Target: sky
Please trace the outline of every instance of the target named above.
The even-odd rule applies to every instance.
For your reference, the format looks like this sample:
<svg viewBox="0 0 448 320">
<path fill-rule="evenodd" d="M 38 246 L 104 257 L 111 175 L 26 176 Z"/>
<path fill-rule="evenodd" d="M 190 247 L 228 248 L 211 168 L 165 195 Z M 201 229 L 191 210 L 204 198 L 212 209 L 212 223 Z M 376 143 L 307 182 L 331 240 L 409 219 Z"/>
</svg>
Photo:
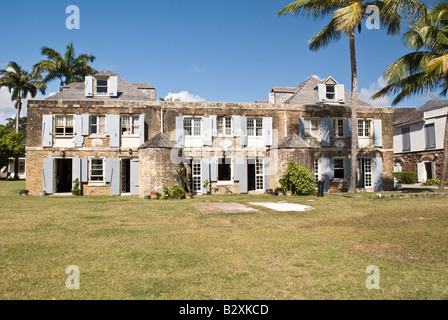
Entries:
<svg viewBox="0 0 448 320">
<path fill-rule="evenodd" d="M 277 17 L 277 12 L 293 1 L 289 0 L 132 0 L 123 1 L 109 0 L 84 1 L 48 0 L 0 1 L 0 68 L 10 61 L 15 61 L 29 71 L 41 58 L 40 49 L 46 45 L 64 54 L 67 45 L 73 42 L 77 54 L 91 53 L 97 58 L 92 65 L 97 71 L 112 70 L 129 82 L 144 82 L 153 85 L 157 91 L 157 99 L 176 95 L 188 101 L 251 102 L 267 99 L 272 86 L 283 86 L 294 87 L 313 75 L 323 79 L 330 75 L 349 90 L 351 81 L 350 74 L 349 43 L 347 36 L 316 52 L 309 50 L 307 42 L 329 22 L 329 18 L 318 20 L 293 15 Z M 382 30 L 363 28 L 361 34 L 357 34 L 356 47 L 358 70 L 358 94 L 361 99 L 379 106 L 390 106 L 392 97 L 371 101 L 370 96 L 384 85 L 383 74 L 386 67 L 410 51 L 403 43 L 400 36 L 389 36 Z M 15 117 L 15 110 L 7 89 L 3 87 L 0 91 L 0 124 L 4 124 L 7 117 Z M 79 29 L 68 29 L 65 24 L 72 12 L 65 13 L 69 5 L 76 5 L 80 11 Z M 403 100 L 398 106 L 417 107 L 429 99 L 426 95 Z M 59 84 L 56 80 L 49 83 L 45 96 L 39 94 L 35 99 L 41 99 L 58 92 Z M 426 4 L 433 4 L 435 0 L 426 0 Z M 26 115 L 26 106 L 20 115 Z"/>
</svg>

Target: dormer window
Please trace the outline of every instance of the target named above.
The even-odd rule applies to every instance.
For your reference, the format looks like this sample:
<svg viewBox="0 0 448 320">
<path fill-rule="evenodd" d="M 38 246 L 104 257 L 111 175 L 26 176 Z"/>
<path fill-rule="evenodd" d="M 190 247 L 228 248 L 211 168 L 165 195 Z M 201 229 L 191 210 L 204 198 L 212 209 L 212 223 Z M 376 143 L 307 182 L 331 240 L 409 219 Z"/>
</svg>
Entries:
<svg viewBox="0 0 448 320">
<path fill-rule="evenodd" d="M 326 87 L 326 100 L 328 101 L 332 101 L 336 100 L 336 94 L 335 85 L 331 84 L 327 84 Z"/>
<path fill-rule="evenodd" d="M 100 95 L 107 95 L 108 93 L 108 79 L 106 78 L 98 78 L 100 79 L 95 79 L 96 81 L 96 87 L 95 94 Z"/>
<path fill-rule="evenodd" d="M 107 96 L 112 97 L 118 97 L 118 76 L 106 76 L 100 75 L 102 76 L 85 76 L 85 97 L 91 97 L 98 96 L 103 97 Z"/>
<path fill-rule="evenodd" d="M 345 103 L 345 98 L 344 85 L 336 82 L 332 77 L 328 77 L 327 79 L 317 85 L 318 97 L 318 101 L 321 103 Z"/>
</svg>

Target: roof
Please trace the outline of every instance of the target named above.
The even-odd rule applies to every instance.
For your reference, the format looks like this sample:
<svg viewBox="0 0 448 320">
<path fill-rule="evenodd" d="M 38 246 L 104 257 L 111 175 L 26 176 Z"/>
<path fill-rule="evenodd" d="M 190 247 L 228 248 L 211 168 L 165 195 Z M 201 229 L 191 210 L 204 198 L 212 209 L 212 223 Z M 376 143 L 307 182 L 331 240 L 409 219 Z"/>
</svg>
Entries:
<svg viewBox="0 0 448 320">
<path fill-rule="evenodd" d="M 279 149 L 283 149 L 302 148 L 314 148 L 296 134 L 291 135 L 283 138 L 279 140 L 277 147 Z"/>
<path fill-rule="evenodd" d="M 130 83 L 125 80 L 112 71 L 102 71 L 92 76 L 95 77 L 117 76 L 118 80 L 118 96 L 112 98 L 105 96 L 85 97 L 85 87 L 84 82 L 75 82 L 63 87 L 61 91 L 45 99 L 48 100 L 100 100 L 111 99 L 135 101 L 155 100 L 155 88 L 149 84 L 145 83 Z"/>
<path fill-rule="evenodd" d="M 444 108 L 448 106 L 448 100 L 430 100 L 425 103 L 417 108 L 394 108 L 393 115 L 393 126 L 416 122 L 423 121 L 424 113 L 430 111 L 439 109 Z"/>
<path fill-rule="evenodd" d="M 314 76 L 310 76 L 309 78 L 297 86 L 295 87 L 273 87 L 271 92 L 280 93 L 291 93 L 292 95 L 285 100 L 278 103 L 295 104 L 304 105 L 311 104 L 315 104 L 319 101 L 318 94 L 317 85 L 323 83 L 332 77 L 328 77 L 322 81 Z M 351 94 L 349 90 L 345 90 L 345 101 L 344 105 L 351 106 Z M 363 106 L 374 107 L 363 100 L 357 99 L 357 106 Z"/>
<path fill-rule="evenodd" d="M 139 147 L 139 149 L 154 148 L 168 148 L 170 149 L 175 147 L 176 143 L 170 140 L 168 137 L 161 133 L 160 133 L 155 136 L 147 141 Z"/>
</svg>

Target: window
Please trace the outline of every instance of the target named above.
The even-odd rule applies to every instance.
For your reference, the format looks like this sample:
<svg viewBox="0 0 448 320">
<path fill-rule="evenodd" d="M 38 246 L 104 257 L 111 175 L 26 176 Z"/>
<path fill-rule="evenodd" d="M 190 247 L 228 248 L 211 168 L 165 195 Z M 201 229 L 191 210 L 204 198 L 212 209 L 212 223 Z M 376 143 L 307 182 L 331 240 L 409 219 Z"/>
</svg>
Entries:
<svg viewBox="0 0 448 320">
<path fill-rule="evenodd" d="M 19 159 L 18 174 L 24 174 L 25 172 L 25 160 L 23 159 Z"/>
<path fill-rule="evenodd" d="M 358 122 L 358 137 L 370 137 L 372 133 L 372 129 L 371 131 L 372 125 L 372 120 L 359 119 Z"/>
<path fill-rule="evenodd" d="M 320 159 L 314 159 L 314 177 L 316 182 L 318 182 L 320 179 L 320 172 L 319 167 L 320 169 L 319 160 Z"/>
<path fill-rule="evenodd" d="M 337 179 L 345 179 L 345 163 L 344 159 L 336 159 L 338 158 L 334 159 L 334 178 Z"/>
<path fill-rule="evenodd" d="M 73 123 L 73 116 L 55 116 L 55 132 L 57 136 L 72 136 L 74 132 Z"/>
<path fill-rule="evenodd" d="M 326 85 L 326 100 L 336 100 L 335 87 L 335 85 Z"/>
<path fill-rule="evenodd" d="M 201 161 L 199 160 L 193 160 L 192 167 L 192 188 L 193 192 L 198 193 L 196 192 L 201 192 L 202 188 L 201 175 Z"/>
<path fill-rule="evenodd" d="M 217 120 L 217 125 L 218 135 L 232 136 L 232 118 L 228 117 L 218 117 Z"/>
<path fill-rule="evenodd" d="M 103 183 L 104 181 L 104 160 L 102 159 L 90 159 L 90 181 L 94 183 Z"/>
<path fill-rule="evenodd" d="M 256 181 L 255 179 L 256 186 L 256 190 L 264 190 L 264 172 L 263 163 L 262 159 L 256 159 L 255 167 L 255 171 L 256 175 L 255 174 Z"/>
<path fill-rule="evenodd" d="M 308 137 L 319 138 L 319 119 L 315 118 L 316 119 L 305 119 L 304 124 L 305 137 Z"/>
<path fill-rule="evenodd" d="M 123 136 L 140 135 L 139 116 L 123 116 L 121 117 L 122 121 L 122 134 Z"/>
<path fill-rule="evenodd" d="M 434 148 L 436 147 L 435 134 L 435 127 L 434 123 L 430 124 L 426 124 L 425 127 L 426 144 L 426 148 Z"/>
<path fill-rule="evenodd" d="M 184 125 L 185 135 L 188 136 L 201 136 L 201 119 L 197 118 L 185 118 L 184 121 Z"/>
<path fill-rule="evenodd" d="M 218 159 L 218 181 L 231 181 L 231 159 L 229 158 L 222 158 Z"/>
<path fill-rule="evenodd" d="M 337 118 L 333 119 L 333 126 L 335 137 L 344 137 L 345 135 L 345 119 L 340 119 Z"/>
<path fill-rule="evenodd" d="M 371 159 L 364 159 L 364 184 L 366 188 L 368 187 L 372 187 L 372 163 Z"/>
<path fill-rule="evenodd" d="M 408 151 L 411 149 L 410 132 L 410 127 L 403 127 L 402 130 L 402 134 L 403 142 L 402 140 L 403 146 L 403 151 Z"/>
<path fill-rule="evenodd" d="M 106 79 L 96 79 L 96 94 L 102 95 L 106 95 L 108 91 L 108 80 Z"/>
<path fill-rule="evenodd" d="M 247 135 L 250 136 L 262 136 L 263 134 L 263 119 L 257 119 L 251 118 L 253 119 L 247 119 Z"/>
<path fill-rule="evenodd" d="M 90 133 L 92 134 L 105 135 L 105 124 L 106 118 L 104 115 L 98 116 L 94 115 L 90 117 Z"/>
</svg>

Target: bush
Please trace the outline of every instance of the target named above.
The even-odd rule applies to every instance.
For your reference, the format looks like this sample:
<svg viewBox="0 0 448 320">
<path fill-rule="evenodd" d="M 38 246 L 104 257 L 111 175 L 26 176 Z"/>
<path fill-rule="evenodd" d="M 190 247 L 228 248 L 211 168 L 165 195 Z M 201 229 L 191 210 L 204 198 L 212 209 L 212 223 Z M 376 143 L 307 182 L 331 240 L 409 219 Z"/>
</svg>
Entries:
<svg viewBox="0 0 448 320">
<path fill-rule="evenodd" d="M 426 181 L 422 183 L 422 185 L 427 186 L 436 185 L 440 185 L 440 180 L 438 179 L 427 179 Z"/>
<path fill-rule="evenodd" d="M 395 172 L 393 176 L 397 179 L 398 183 L 409 184 L 413 184 L 417 183 L 418 179 L 417 174 L 416 172 Z"/>
<path fill-rule="evenodd" d="M 159 199 L 163 200 L 167 200 L 172 198 L 172 195 L 169 188 L 168 187 L 164 187 L 163 192 L 164 194 L 159 197 Z"/>
<path fill-rule="evenodd" d="M 300 195 L 316 195 L 316 183 L 314 177 L 307 167 L 299 166 L 297 162 L 292 159 L 291 158 L 288 162 L 286 170 L 284 175 L 279 181 L 282 187 L 282 190 L 285 192 L 290 190 L 293 194 Z"/>
<path fill-rule="evenodd" d="M 176 199 L 179 197 L 182 198 L 185 196 L 185 190 L 177 184 L 175 184 L 172 189 L 171 192 L 171 196 Z"/>
</svg>

